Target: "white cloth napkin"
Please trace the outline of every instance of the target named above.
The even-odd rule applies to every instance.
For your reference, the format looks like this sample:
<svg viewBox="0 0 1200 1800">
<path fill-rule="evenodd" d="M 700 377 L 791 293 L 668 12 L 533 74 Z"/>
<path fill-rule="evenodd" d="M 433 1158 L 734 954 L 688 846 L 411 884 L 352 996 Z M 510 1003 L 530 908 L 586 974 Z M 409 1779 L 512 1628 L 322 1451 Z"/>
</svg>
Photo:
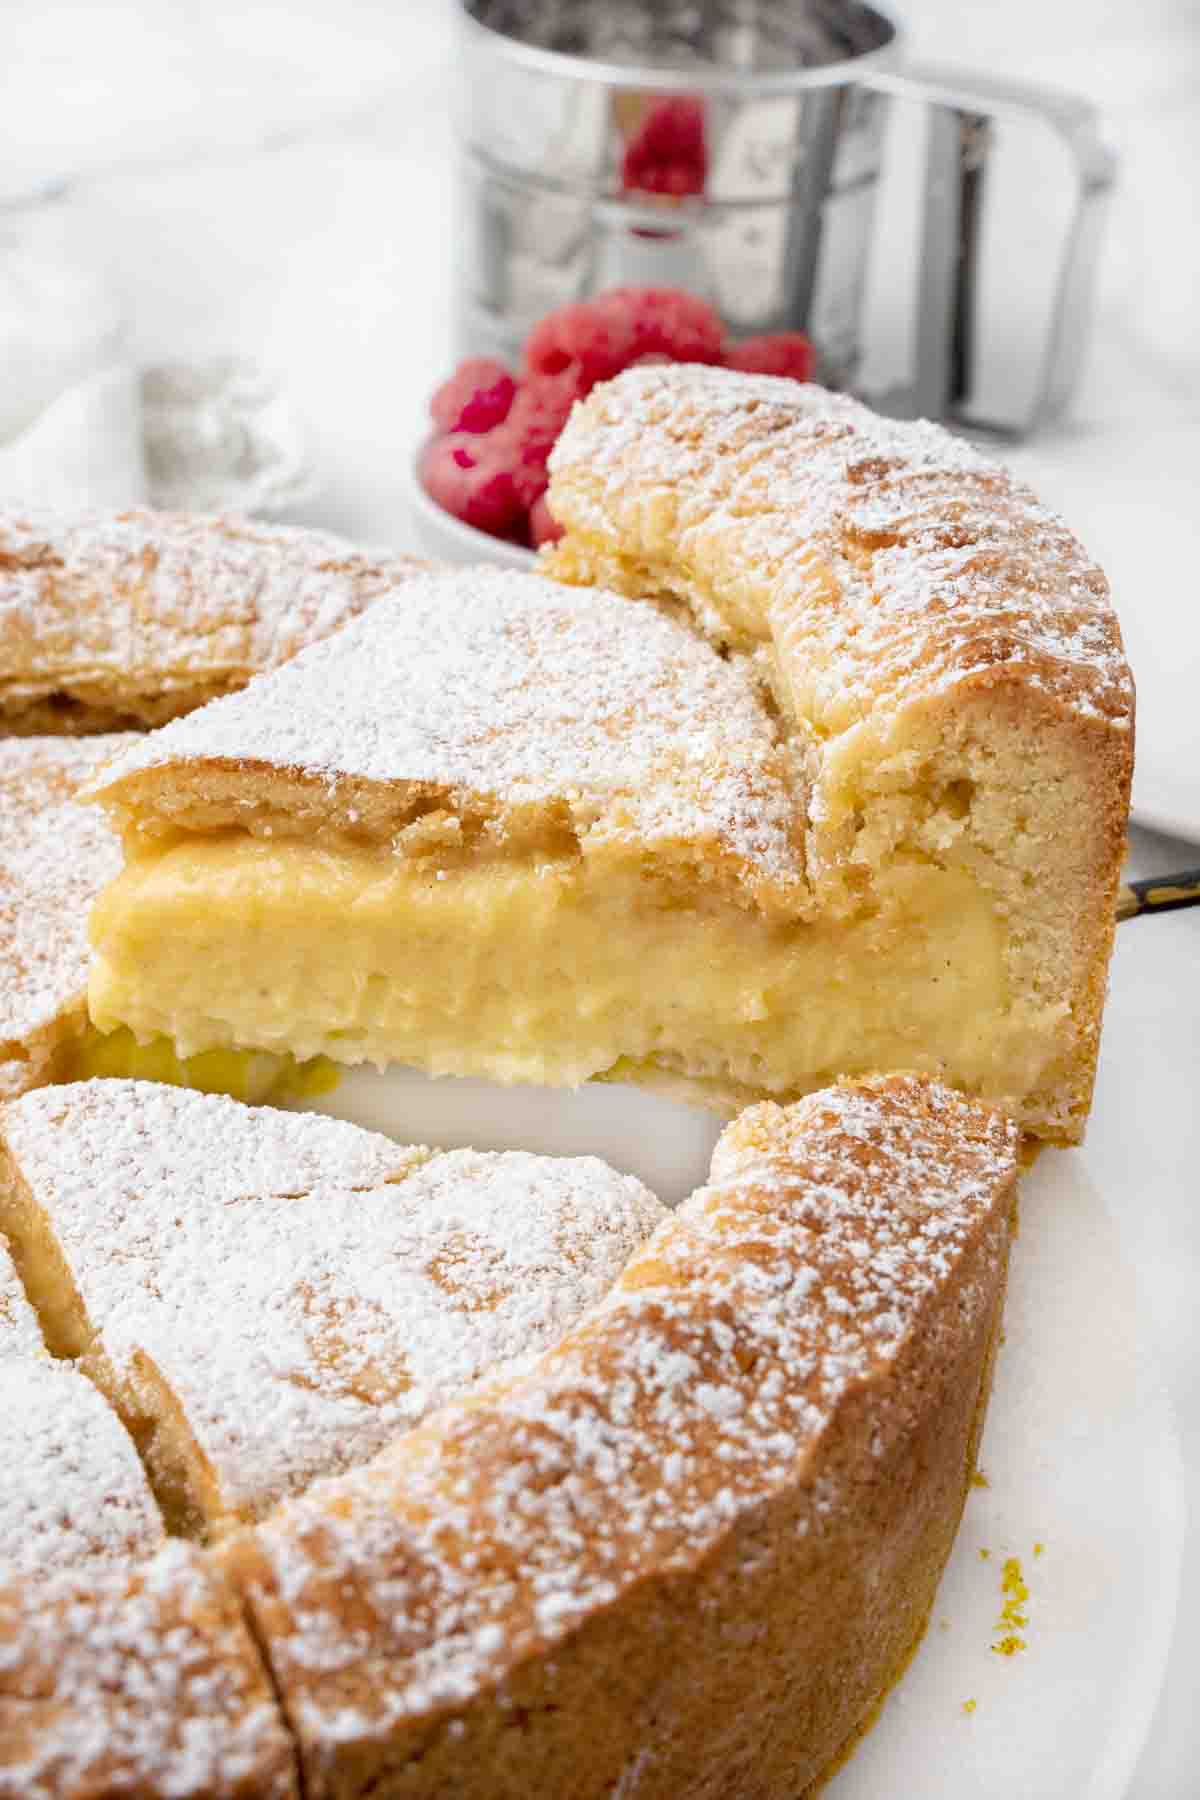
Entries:
<svg viewBox="0 0 1200 1800">
<path fill-rule="evenodd" d="M 0 446 L 0 507 L 75 509 L 119 507 L 143 503 L 170 508 L 270 513 L 293 507 L 312 496 L 312 472 L 290 407 L 261 368 L 238 359 L 224 358 L 212 361 L 166 365 L 139 371 L 131 361 L 115 361 L 97 368 L 59 393 L 25 428 Z"/>
<path fill-rule="evenodd" d="M 28 427 L 0 447 L 0 506 L 23 508 L 81 509 L 129 506 L 148 498 L 147 474 L 143 452 L 140 386 L 137 372 L 130 363 L 114 362 L 95 370 L 60 393 Z"/>
<path fill-rule="evenodd" d="M 0 507 L 71 510 L 130 506 L 140 503 L 194 510 L 279 511 L 311 496 L 311 470 L 290 408 L 270 377 L 253 362 L 229 356 L 139 369 L 131 354 L 119 304 L 96 272 L 76 259 L 52 206 L 0 215 Z"/>
</svg>

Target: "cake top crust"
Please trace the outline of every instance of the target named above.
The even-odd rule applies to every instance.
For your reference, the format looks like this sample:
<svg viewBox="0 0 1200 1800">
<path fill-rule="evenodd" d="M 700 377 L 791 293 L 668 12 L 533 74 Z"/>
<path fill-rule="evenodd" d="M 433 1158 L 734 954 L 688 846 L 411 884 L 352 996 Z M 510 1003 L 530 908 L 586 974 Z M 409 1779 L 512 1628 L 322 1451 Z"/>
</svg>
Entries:
<svg viewBox="0 0 1200 1800">
<path fill-rule="evenodd" d="M 97 702 L 151 724 L 181 709 L 193 689 L 197 700 L 288 659 L 306 644 L 330 634 L 424 564 L 412 557 L 363 551 L 328 533 L 230 517 L 134 510 L 76 515 L 24 513 L 0 515 L 0 715 L 61 692 Z"/>
<path fill-rule="evenodd" d="M 415 580 L 337 635 L 246 689 L 128 749 L 97 786 L 99 797 L 143 820 L 182 775 L 234 768 L 244 777 L 244 808 L 253 809 L 255 774 L 271 770 L 296 772 L 336 803 L 341 788 L 384 787 L 412 796 L 413 804 L 486 814 L 500 838 L 526 809 L 569 826 L 587 850 L 626 845 L 633 851 L 696 847 L 737 870 L 747 884 L 790 889 L 801 881 L 794 802 L 772 721 L 752 677 L 672 618 L 600 591 L 565 588 L 540 577 L 482 568 Z M 189 813 L 182 807 L 171 819 L 186 828 Z"/>
<path fill-rule="evenodd" d="M 991 1313 L 1004 1267 L 1019 1136 L 997 1112 L 919 1077 L 888 1076 L 843 1085 L 787 1107 L 755 1107 L 722 1136 L 709 1185 L 686 1200 L 634 1257 L 613 1290 L 524 1375 L 474 1391 L 358 1471 L 315 1487 L 259 1528 L 253 1547 L 231 1548 L 267 1587 L 270 1652 L 307 1749 L 369 1737 L 467 1700 L 534 1655 L 549 1654 L 585 1617 L 607 1609 L 638 1580 L 695 1569 L 740 1515 L 788 1483 L 801 1488 L 799 1531 L 817 1536 L 831 1519 L 852 1531 L 854 1514 L 839 1506 L 840 1483 L 868 1480 L 861 1463 L 882 1467 L 923 1397 L 891 1372 L 918 1336 L 936 1367 Z M 871 1389 L 868 1424 L 836 1440 L 825 1436 L 843 1404 Z"/>
<path fill-rule="evenodd" d="M 77 789 L 131 739 L 116 734 L 88 739 L 0 739 L 0 960 L 5 974 L 0 993 L 0 1098 L 15 1085 L 22 1072 L 18 1063 L 5 1064 L 17 1046 L 54 1023 L 64 1007 L 81 999 L 86 989 L 88 959 L 87 916 L 94 897 L 121 870 L 121 845 L 102 814 L 93 806 L 76 803 Z"/>
<path fill-rule="evenodd" d="M 552 503 L 570 538 L 651 563 L 665 554 L 707 630 L 733 642 L 773 641 L 798 712 L 824 737 L 873 714 L 1007 669 L 1073 712 L 1128 730 L 1132 717 L 1132 683 L 1105 577 L 1065 524 L 1004 469 L 935 423 L 886 420 L 850 398 L 791 381 L 694 365 L 634 366 L 577 404 L 550 458 Z"/>
<path fill-rule="evenodd" d="M 320 1474 L 362 1460 L 488 1369 L 547 1347 L 604 1291 L 665 1212 L 642 1184 L 594 1159 L 406 1148 L 343 1122 L 261 1108 L 148 1083 L 113 1080 L 37 1090 L 0 1114 L 0 1137 L 64 1255 L 90 1324 L 120 1377 L 147 1356 L 169 1388 L 218 1481 L 224 1510 L 255 1510 Z"/>
</svg>

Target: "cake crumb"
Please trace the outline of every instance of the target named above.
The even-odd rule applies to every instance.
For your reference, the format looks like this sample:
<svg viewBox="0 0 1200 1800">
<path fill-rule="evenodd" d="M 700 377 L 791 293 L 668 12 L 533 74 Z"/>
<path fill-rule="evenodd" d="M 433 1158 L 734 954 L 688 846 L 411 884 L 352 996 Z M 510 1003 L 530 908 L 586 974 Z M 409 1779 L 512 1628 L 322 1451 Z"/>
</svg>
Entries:
<svg viewBox="0 0 1200 1800">
<path fill-rule="evenodd" d="M 1019 1558 L 1010 1555 L 1003 1564 L 1001 1587 L 1004 1598 L 1000 1616 L 995 1629 L 999 1635 L 991 1647 L 996 1654 L 1011 1656 L 1027 1648 L 1027 1641 L 1021 1634 L 1028 1626 L 1028 1617 L 1025 1608 L 1030 1594 L 1024 1580 Z"/>
<path fill-rule="evenodd" d="M 990 1548 L 980 1547 L 978 1552 L 980 1560 L 985 1561 L 990 1560 L 991 1554 Z"/>
<path fill-rule="evenodd" d="M 973 1488 L 979 1488 L 986 1489 L 990 1488 L 990 1481 L 985 1471 L 981 1468 L 976 1468 L 971 1477 L 970 1484 Z"/>
<path fill-rule="evenodd" d="M 962 1709 L 964 1714 L 971 1715 L 976 1711 L 977 1705 L 976 1699 L 972 1697 L 965 1700 L 962 1704 Z"/>
</svg>

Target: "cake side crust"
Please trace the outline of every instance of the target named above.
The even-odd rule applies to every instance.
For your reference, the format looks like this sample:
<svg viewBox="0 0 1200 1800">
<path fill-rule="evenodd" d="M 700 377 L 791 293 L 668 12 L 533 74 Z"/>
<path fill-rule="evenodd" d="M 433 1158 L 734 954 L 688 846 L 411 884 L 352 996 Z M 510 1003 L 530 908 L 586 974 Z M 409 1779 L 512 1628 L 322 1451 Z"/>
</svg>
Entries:
<svg viewBox="0 0 1200 1800">
<path fill-rule="evenodd" d="M 722 1139 L 711 1180 L 632 1260 L 616 1289 L 528 1375 L 477 1390 L 355 1475 L 320 1487 L 220 1553 L 251 1608 L 303 1758 L 309 1796 L 609 1794 L 625 1783 L 646 1796 L 791 1795 L 818 1776 L 895 1673 L 920 1629 L 956 1528 L 970 1472 L 1003 1286 L 1018 1137 L 1011 1123 L 933 1083 L 891 1076 L 830 1090 L 792 1108 L 756 1107 Z"/>
</svg>

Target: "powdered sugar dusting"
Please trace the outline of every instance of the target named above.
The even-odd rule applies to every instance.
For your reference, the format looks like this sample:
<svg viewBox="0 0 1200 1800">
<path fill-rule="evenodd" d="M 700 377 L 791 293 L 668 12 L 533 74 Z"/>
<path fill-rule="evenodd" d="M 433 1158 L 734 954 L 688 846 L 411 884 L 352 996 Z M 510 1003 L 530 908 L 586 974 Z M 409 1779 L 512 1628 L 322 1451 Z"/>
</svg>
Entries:
<svg viewBox="0 0 1200 1800">
<path fill-rule="evenodd" d="M 674 620 L 606 593 L 564 588 L 534 576 L 480 569 L 415 580 L 330 641 L 307 651 L 287 667 L 139 744 L 118 761 L 100 792 L 110 794 L 136 772 L 181 764 L 225 761 L 296 770 L 335 789 L 341 780 L 433 787 L 447 807 L 481 803 L 497 818 L 528 805 L 560 805 L 587 847 L 615 841 L 654 848 L 679 842 L 705 845 L 749 869 L 749 878 L 791 883 L 799 879 L 792 798 L 771 721 L 751 678 Z"/>
<path fill-rule="evenodd" d="M 234 1598 L 201 1552 L 176 1541 L 136 1571 L 99 1571 L 12 1583 L 0 1591 L 0 1794 L 22 1800 L 58 1800 L 66 1794 L 157 1795 L 182 1800 L 251 1793 L 263 1800 L 289 1800 L 297 1793 L 292 1747 Z"/>
<path fill-rule="evenodd" d="M 840 731 L 882 705 L 897 705 L 1004 665 L 1079 713 L 1128 726 L 1133 689 L 1105 579 L 1066 526 L 1001 468 L 935 424 L 882 419 L 852 400 L 791 382 L 695 366 L 632 368 L 577 407 L 551 458 L 554 511 L 571 532 L 635 558 L 668 544 L 670 560 L 712 629 L 773 639 L 801 713 L 823 734 Z M 744 617 L 749 594 L 758 594 L 757 620 Z"/>
<path fill-rule="evenodd" d="M 6 1132 L 11 1154 L 51 1223 L 99 1341 L 120 1376 L 139 1387 L 141 1362 L 148 1357 L 182 1408 L 190 1431 L 216 1474 L 225 1508 L 253 1510 L 329 1471 L 363 1459 L 493 1365 L 551 1344 L 606 1289 L 665 1213 L 646 1188 L 593 1159 L 407 1150 L 343 1122 L 243 1107 L 238 1102 L 130 1082 L 104 1082 L 32 1093 L 8 1109 Z"/>
<path fill-rule="evenodd" d="M 124 708 L 136 717 L 168 716 L 221 686 L 240 685 L 253 673 L 284 661 L 306 644 L 332 632 L 422 566 L 415 558 L 361 551 L 328 534 L 226 516 L 209 517 L 135 509 L 119 513 L 11 516 L 0 519 L 0 711 L 15 711 L 45 696 L 63 693 Z"/>
<path fill-rule="evenodd" d="M 382 1736 L 441 1707 L 462 1708 L 535 1655 L 549 1655 L 583 1619 L 627 1595 L 642 1577 L 697 1569 L 731 1527 L 787 1485 L 800 1493 L 797 1531 L 818 1533 L 838 1502 L 838 1476 L 821 1449 L 843 1400 L 870 1387 L 873 1397 L 866 1457 L 882 1457 L 910 1425 L 912 1396 L 887 1385 L 887 1372 L 915 1332 L 951 1349 L 994 1305 L 1003 1268 L 1018 1132 L 997 1114 L 919 1077 L 883 1077 L 846 1085 L 786 1108 L 755 1107 L 724 1135 L 711 1181 L 657 1230 L 610 1293 L 529 1374 L 450 1407 L 365 1469 L 315 1488 L 257 1534 L 273 1600 L 261 1618 L 274 1665 L 314 1770 L 341 1744 Z M 938 1300 L 971 1262 L 950 1308 Z M 353 1593 L 353 1631 L 341 1608 Z"/>
<path fill-rule="evenodd" d="M 0 1360 L 12 1357 L 22 1359 L 39 1358 L 45 1355 L 41 1331 L 4 1243 L 0 1239 Z"/>
<path fill-rule="evenodd" d="M 161 1520 L 131 1439 L 96 1387 L 68 1363 L 0 1356 L 0 1464 L 5 1472 L 0 1487 L 0 1572 L 68 1569 L 91 1559 L 123 1565 L 156 1549 L 163 1539 Z"/>
<path fill-rule="evenodd" d="M 75 794 L 129 739 L 123 735 L 84 740 L 0 739 L 0 959 L 5 972 L 0 998 L 0 1094 L 18 1089 L 28 1077 L 29 1065 L 12 1051 L 55 1024 L 66 1009 L 81 1006 L 86 985 L 88 911 L 97 894 L 120 870 L 120 844 L 100 811 L 76 801 Z"/>
</svg>

